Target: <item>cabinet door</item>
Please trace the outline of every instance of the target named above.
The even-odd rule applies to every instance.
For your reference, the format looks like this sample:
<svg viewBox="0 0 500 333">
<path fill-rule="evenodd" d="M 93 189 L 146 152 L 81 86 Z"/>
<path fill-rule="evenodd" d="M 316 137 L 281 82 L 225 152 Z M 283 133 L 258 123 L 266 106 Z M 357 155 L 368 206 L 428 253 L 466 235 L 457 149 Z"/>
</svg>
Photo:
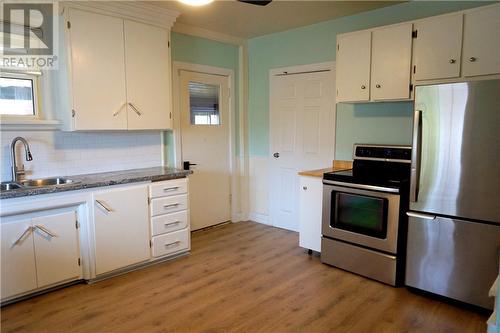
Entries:
<svg viewBox="0 0 500 333">
<path fill-rule="evenodd" d="M 410 83 L 412 43 L 412 24 L 405 24 L 392 27 L 374 30 L 372 33 L 372 52 L 371 75 L 371 100 L 386 100 L 407 99 L 411 96 L 409 87 Z"/>
<path fill-rule="evenodd" d="M 81 275 L 81 269 L 79 263 L 79 252 L 78 231 L 76 225 L 76 211 L 71 211 L 34 218 L 32 222 L 34 233 L 35 254 L 36 262 L 38 287 L 43 287 L 67 280 L 76 279 Z"/>
<path fill-rule="evenodd" d="M 322 186 L 322 177 L 313 177 L 301 176 L 300 179 L 299 204 L 299 245 L 304 248 L 320 252 L 321 250 L 321 234 L 322 212 L 322 195 L 323 191 Z"/>
<path fill-rule="evenodd" d="M 116 18 L 73 9 L 69 11 L 72 79 L 73 108 L 75 112 L 74 125 L 74 130 L 115 130 L 127 128 L 125 72 L 123 20 Z"/>
<path fill-rule="evenodd" d="M 171 129 L 170 88 L 170 65 L 168 41 L 169 37 L 168 30 L 140 23 L 125 20 L 125 52 L 127 87 L 128 110 L 128 128 L 140 130 L 149 129 Z"/>
<path fill-rule="evenodd" d="M 96 264 L 96 274 L 101 274 L 150 259 L 149 234 L 149 223 L 147 186 L 139 187 L 118 189 L 100 193 L 94 195 L 95 250 Z"/>
<path fill-rule="evenodd" d="M 362 101 L 369 101 L 370 70 L 371 40 L 371 31 L 361 31 L 363 32 L 351 33 L 338 36 L 337 47 L 336 70 L 337 102 Z"/>
<path fill-rule="evenodd" d="M 415 41 L 415 80 L 423 80 L 453 78 L 460 76 L 461 49 L 462 39 L 462 27 L 463 15 L 460 14 L 446 16 L 428 19 L 417 22 L 415 25 L 417 32 L 417 37 Z"/>
<path fill-rule="evenodd" d="M 22 220 L 9 223 L 2 223 L 0 227 L 1 233 L 1 298 L 5 299 L 37 288 L 35 258 L 32 232 L 30 220 Z"/>
<path fill-rule="evenodd" d="M 493 74 L 500 73 L 500 5 L 486 8 L 466 13 L 464 25 L 463 66 L 464 75 L 469 76 Z"/>
</svg>

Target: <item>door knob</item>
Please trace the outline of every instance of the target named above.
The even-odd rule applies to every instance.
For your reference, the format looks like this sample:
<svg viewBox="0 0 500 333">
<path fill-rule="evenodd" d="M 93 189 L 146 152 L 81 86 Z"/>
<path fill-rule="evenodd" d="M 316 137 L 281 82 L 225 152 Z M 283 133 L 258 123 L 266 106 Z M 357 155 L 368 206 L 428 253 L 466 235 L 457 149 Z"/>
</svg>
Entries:
<svg viewBox="0 0 500 333">
<path fill-rule="evenodd" d="M 183 164 L 183 169 L 186 170 L 190 170 L 190 166 L 193 166 L 198 164 L 191 163 L 188 161 L 184 161 Z"/>
<path fill-rule="evenodd" d="M 450 59 L 449 62 L 451 64 L 453 64 L 457 61 L 454 59 Z"/>
<path fill-rule="evenodd" d="M 280 156 L 281 155 L 277 152 L 276 152 L 272 155 L 276 158 L 279 158 Z"/>
<path fill-rule="evenodd" d="M 469 60 L 470 62 L 474 62 L 478 59 L 475 57 L 470 57 Z"/>
<path fill-rule="evenodd" d="M 363 86 L 362 84 L 361 89 L 365 89 L 366 88 L 364 84 Z"/>
<path fill-rule="evenodd" d="M 376 84 L 376 88 L 381 88 L 381 85 L 380 84 Z"/>
</svg>

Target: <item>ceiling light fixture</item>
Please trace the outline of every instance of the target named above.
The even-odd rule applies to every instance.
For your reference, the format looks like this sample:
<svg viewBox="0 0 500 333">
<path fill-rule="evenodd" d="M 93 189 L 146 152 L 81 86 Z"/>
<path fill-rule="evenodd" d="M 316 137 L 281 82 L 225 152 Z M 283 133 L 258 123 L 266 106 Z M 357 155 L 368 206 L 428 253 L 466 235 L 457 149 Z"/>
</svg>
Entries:
<svg viewBox="0 0 500 333">
<path fill-rule="evenodd" d="M 181 3 L 192 6 L 201 6 L 206 5 L 214 1 L 215 0 L 179 0 Z"/>
</svg>

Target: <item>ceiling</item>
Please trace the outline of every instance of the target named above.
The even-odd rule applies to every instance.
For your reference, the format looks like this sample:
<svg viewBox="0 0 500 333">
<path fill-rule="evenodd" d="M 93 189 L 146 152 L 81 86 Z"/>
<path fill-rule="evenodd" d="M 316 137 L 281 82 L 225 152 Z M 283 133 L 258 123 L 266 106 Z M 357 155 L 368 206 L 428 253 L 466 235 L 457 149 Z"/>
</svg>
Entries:
<svg viewBox="0 0 500 333">
<path fill-rule="evenodd" d="M 245 39 L 282 31 L 319 22 L 354 14 L 399 3 L 403 1 L 321 1 L 292 1 L 276 0 L 265 6 L 259 6 L 243 3 L 233 0 L 227 1 L 216 1 L 206 6 L 196 7 L 185 5 L 176 1 L 156 1 L 151 3 L 181 12 L 176 22 L 187 25 L 205 29 Z"/>
</svg>

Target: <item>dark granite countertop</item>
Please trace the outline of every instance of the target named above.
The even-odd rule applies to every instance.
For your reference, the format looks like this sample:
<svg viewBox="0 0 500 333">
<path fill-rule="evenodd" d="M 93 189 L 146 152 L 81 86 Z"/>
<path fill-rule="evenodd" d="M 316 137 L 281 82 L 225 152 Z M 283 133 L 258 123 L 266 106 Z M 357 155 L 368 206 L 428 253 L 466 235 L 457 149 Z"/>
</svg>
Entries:
<svg viewBox="0 0 500 333">
<path fill-rule="evenodd" d="M 0 199 L 5 199 L 29 196 L 70 191 L 130 183 L 148 181 L 159 181 L 182 178 L 194 172 L 166 167 L 154 167 L 150 168 L 145 168 L 99 173 L 63 176 L 74 181 L 73 183 L 57 186 L 52 186 L 36 188 L 23 188 L 7 191 L 0 191 Z"/>
</svg>

